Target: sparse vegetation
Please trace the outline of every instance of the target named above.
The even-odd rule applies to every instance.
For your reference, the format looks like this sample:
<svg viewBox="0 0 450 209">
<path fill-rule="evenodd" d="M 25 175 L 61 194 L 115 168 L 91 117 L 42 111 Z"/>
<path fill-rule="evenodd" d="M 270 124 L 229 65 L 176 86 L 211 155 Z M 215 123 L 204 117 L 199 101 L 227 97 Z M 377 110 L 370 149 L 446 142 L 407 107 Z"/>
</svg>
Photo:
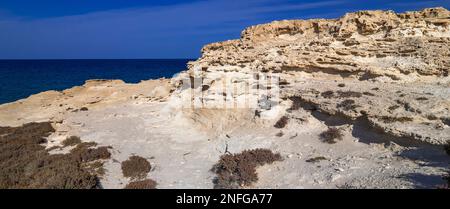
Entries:
<svg viewBox="0 0 450 209">
<path fill-rule="evenodd" d="M 420 101 L 424 101 L 429 99 L 425 97 L 419 97 L 417 98 L 416 99 L 416 100 Z"/>
<path fill-rule="evenodd" d="M 359 106 L 355 105 L 355 101 L 351 99 L 346 99 L 348 100 L 345 100 L 338 104 L 337 105 L 336 107 L 339 108 L 341 108 L 347 111 L 352 110 L 353 110 L 357 107 Z"/>
<path fill-rule="evenodd" d="M 86 168 L 86 163 L 81 160 L 76 153 L 50 155 L 41 144 L 47 141 L 45 138 L 55 131 L 49 122 L 31 123 L 18 127 L 13 128 L 9 127 L 0 127 L 0 188 L 37 188 L 60 189 L 83 189 L 100 188 L 97 176 Z M 89 161 L 97 160 L 90 157 Z"/>
<path fill-rule="evenodd" d="M 375 96 L 375 94 L 368 92 L 363 92 L 363 95 L 370 96 Z"/>
<path fill-rule="evenodd" d="M 130 182 L 130 183 L 126 185 L 124 189 L 155 189 L 157 184 L 154 180 L 150 179 L 145 179 L 140 181 Z"/>
<path fill-rule="evenodd" d="M 79 137 L 75 136 L 69 136 L 71 137 L 67 137 L 62 143 L 62 144 L 64 147 L 69 146 L 71 146 L 81 143 L 81 141 Z"/>
<path fill-rule="evenodd" d="M 353 91 L 337 91 L 338 96 L 341 98 L 358 97 L 356 98 L 362 97 L 362 93 Z"/>
<path fill-rule="evenodd" d="M 343 134 L 341 130 L 337 128 L 333 127 L 329 128 L 328 129 L 328 130 L 321 133 L 320 136 L 320 137 L 322 141 L 327 143 L 332 144 L 336 143 L 339 139 L 340 142 L 342 140 L 344 135 Z"/>
<path fill-rule="evenodd" d="M 335 97 L 340 98 L 345 98 L 358 97 L 356 98 L 362 97 L 363 94 L 359 92 L 351 91 L 342 91 L 338 90 L 336 93 L 332 91 L 326 91 L 321 93 L 321 96 L 325 98 L 331 98 Z"/>
<path fill-rule="evenodd" d="M 211 87 L 209 85 L 202 85 L 202 91 L 206 91 Z"/>
<path fill-rule="evenodd" d="M 282 116 L 274 125 L 275 128 L 279 128 L 279 129 L 283 128 L 288 124 L 289 120 L 290 119 L 286 116 Z"/>
<path fill-rule="evenodd" d="M 132 179 L 144 179 L 147 175 L 148 171 L 149 173 L 151 169 L 151 165 L 145 158 L 138 156 L 132 156 L 127 160 L 122 162 L 121 165 L 123 175 Z"/>
<path fill-rule="evenodd" d="M 426 118 L 429 120 L 436 120 L 439 118 L 433 114 L 429 114 L 425 116 L 427 117 Z"/>
<path fill-rule="evenodd" d="M 289 85 L 290 83 L 283 79 L 279 81 L 279 85 L 284 86 L 285 85 Z"/>
<path fill-rule="evenodd" d="M 87 107 L 84 107 L 80 108 L 80 111 L 88 111 L 88 108 Z"/>
<path fill-rule="evenodd" d="M 91 148 L 91 147 L 97 145 L 94 143 L 80 143 L 73 149 L 70 152 L 75 159 L 80 162 L 88 162 L 101 159 L 106 159 L 110 158 L 111 154 L 108 150 L 109 147 L 102 146 L 102 147 L 95 148 Z"/>
<path fill-rule="evenodd" d="M 106 171 L 103 166 L 104 165 L 104 161 L 97 161 L 99 160 L 91 162 L 86 163 L 85 168 L 91 173 L 93 173 L 99 176 L 103 176 L 104 175 Z"/>
<path fill-rule="evenodd" d="M 326 92 L 322 92 L 321 95 L 322 97 L 327 98 L 332 98 L 334 96 L 334 92 L 332 91 L 324 91 Z"/>
<path fill-rule="evenodd" d="M 305 161 L 307 162 L 314 163 L 319 162 L 323 160 L 328 160 L 327 158 L 322 156 L 317 156 L 319 157 L 310 158 Z"/>
<path fill-rule="evenodd" d="M 281 131 L 277 133 L 276 135 L 277 137 L 281 137 L 285 134 Z"/>
<path fill-rule="evenodd" d="M 401 106 L 397 105 L 393 105 L 388 108 L 388 109 L 392 111 L 397 109 Z"/>
<path fill-rule="evenodd" d="M 226 154 L 221 156 L 219 162 L 213 166 L 212 171 L 218 175 L 214 180 L 214 188 L 223 189 L 230 189 L 239 188 L 243 186 L 248 186 L 257 181 L 258 179 L 256 172 L 256 167 L 266 164 L 270 164 L 276 161 L 281 161 L 282 159 L 281 154 L 275 154 L 271 151 L 267 149 L 256 149 L 252 150 L 246 150 L 238 154 Z"/>
<path fill-rule="evenodd" d="M 395 117 L 387 116 L 383 116 L 380 118 L 383 122 L 387 123 L 400 122 L 406 122 L 413 121 L 413 118 L 407 117 L 401 116 L 403 117 Z"/>
<path fill-rule="evenodd" d="M 338 87 L 345 87 L 345 84 L 344 83 L 340 83 L 339 85 L 338 83 Z"/>
</svg>

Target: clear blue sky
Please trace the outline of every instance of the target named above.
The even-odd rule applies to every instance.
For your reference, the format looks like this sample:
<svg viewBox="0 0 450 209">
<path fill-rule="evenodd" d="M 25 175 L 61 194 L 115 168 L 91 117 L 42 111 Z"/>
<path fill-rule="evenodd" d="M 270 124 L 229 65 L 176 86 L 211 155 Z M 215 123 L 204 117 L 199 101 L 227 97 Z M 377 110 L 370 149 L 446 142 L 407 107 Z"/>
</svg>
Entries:
<svg viewBox="0 0 450 209">
<path fill-rule="evenodd" d="M 242 29 L 251 25 L 283 19 L 334 18 L 341 16 L 347 12 L 370 9 L 388 9 L 400 12 L 438 6 L 442 6 L 449 9 L 450 5 L 450 0 L 327 0 L 323 1 L 297 0 L 189 0 L 183 1 L 175 0 L 20 0 L 0 0 L 0 59 L 105 58 L 197 58 L 202 46 L 207 43 L 238 38 Z"/>
</svg>

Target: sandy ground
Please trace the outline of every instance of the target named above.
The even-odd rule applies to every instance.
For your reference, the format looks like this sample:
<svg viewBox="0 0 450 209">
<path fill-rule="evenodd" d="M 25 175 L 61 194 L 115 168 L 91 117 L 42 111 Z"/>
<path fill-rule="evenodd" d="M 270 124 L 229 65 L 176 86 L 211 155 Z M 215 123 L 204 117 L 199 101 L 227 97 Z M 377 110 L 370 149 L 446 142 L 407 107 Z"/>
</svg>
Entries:
<svg viewBox="0 0 450 209">
<path fill-rule="evenodd" d="M 171 111 L 166 102 L 157 102 L 141 103 L 127 102 L 108 108 L 94 109 L 84 112 L 75 112 L 67 115 L 67 119 L 57 126 L 57 132 L 50 137 L 49 147 L 56 145 L 69 135 L 79 135 L 83 141 L 94 141 L 102 145 L 112 145 L 112 159 L 105 164 L 106 172 L 101 181 L 104 188 L 123 188 L 129 179 L 124 178 L 121 172 L 120 163 L 132 155 L 138 155 L 147 158 L 153 167 L 148 176 L 158 182 L 157 188 L 212 188 L 214 175 L 210 170 L 224 152 L 238 153 L 246 149 L 267 148 L 284 156 L 284 161 L 263 166 L 258 168 L 259 181 L 250 188 L 433 188 L 444 183 L 441 177 L 445 172 L 450 160 L 441 147 L 422 144 L 397 144 L 381 135 L 365 130 L 363 135 L 355 133 L 361 128 L 358 124 L 341 126 L 345 131 L 344 139 L 335 144 L 323 143 L 319 138 L 319 134 L 327 129 L 327 125 L 305 110 L 299 110 L 293 113 L 299 120 L 291 120 L 284 129 L 276 129 L 270 124 L 243 123 L 227 129 L 220 135 L 214 135 L 204 130 L 181 114 L 176 115 Z M 327 159 L 315 163 L 307 162 L 305 160 L 321 156 Z M 276 134 L 281 131 L 285 134 L 279 138 Z"/>
</svg>

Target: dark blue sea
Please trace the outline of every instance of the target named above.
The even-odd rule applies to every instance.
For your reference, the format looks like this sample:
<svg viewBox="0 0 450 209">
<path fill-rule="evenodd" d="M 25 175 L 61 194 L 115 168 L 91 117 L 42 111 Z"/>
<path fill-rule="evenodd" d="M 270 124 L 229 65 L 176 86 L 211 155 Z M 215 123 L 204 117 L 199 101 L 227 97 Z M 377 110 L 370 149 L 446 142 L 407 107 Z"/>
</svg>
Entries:
<svg viewBox="0 0 450 209">
<path fill-rule="evenodd" d="M 187 68 L 186 64 L 190 59 L 133 59 L 115 60 L 111 59 L 109 60 L 0 60 L 0 104 L 15 101 L 43 91 L 52 90 L 63 90 L 74 86 L 81 85 L 88 79 L 120 79 L 130 83 L 137 83 L 142 80 L 155 79 L 163 77 L 170 78 L 175 74 Z"/>
</svg>

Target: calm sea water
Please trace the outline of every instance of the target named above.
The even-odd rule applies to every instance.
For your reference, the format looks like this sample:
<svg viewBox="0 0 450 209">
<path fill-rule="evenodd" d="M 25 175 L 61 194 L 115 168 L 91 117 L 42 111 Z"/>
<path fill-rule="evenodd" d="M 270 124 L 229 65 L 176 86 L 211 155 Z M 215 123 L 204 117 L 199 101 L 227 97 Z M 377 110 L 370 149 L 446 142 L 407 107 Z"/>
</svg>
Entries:
<svg viewBox="0 0 450 209">
<path fill-rule="evenodd" d="M 169 78 L 180 71 L 185 70 L 188 59 L 177 59 L 173 60 L 165 59 L 141 59 L 137 60 L 0 60 L 0 104 L 15 101 L 43 91 L 52 90 L 63 90 L 75 86 L 84 84 L 85 80 L 92 79 L 121 79 L 129 83 L 136 83 L 142 80 L 154 79 L 164 77 Z"/>
</svg>

